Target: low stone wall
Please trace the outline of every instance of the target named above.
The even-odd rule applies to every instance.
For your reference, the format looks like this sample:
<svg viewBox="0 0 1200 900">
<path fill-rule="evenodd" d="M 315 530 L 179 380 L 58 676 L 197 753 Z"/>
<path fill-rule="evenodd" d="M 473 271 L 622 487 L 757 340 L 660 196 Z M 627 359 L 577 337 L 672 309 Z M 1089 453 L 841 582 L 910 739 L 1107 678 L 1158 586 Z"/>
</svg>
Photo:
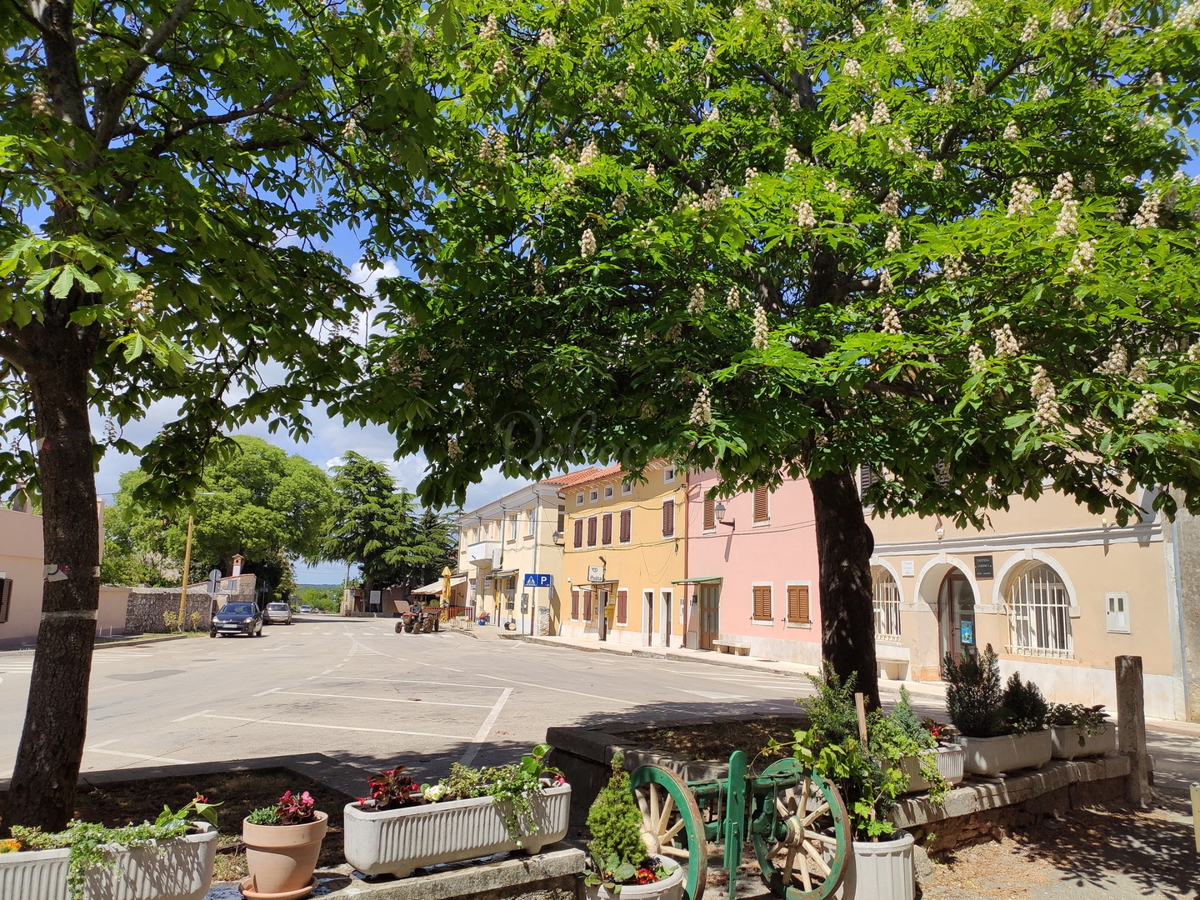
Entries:
<svg viewBox="0 0 1200 900">
<path fill-rule="evenodd" d="M 178 614 L 181 590 L 177 588 L 134 588 L 130 590 L 125 620 L 125 633 L 166 633 L 172 630 L 167 627 L 165 613 Z M 210 627 L 214 595 L 188 588 L 186 615 L 188 628 L 192 628 L 193 614 L 198 615 L 196 630 L 204 630 Z M 229 598 L 225 595 L 215 595 L 218 607 Z"/>
</svg>

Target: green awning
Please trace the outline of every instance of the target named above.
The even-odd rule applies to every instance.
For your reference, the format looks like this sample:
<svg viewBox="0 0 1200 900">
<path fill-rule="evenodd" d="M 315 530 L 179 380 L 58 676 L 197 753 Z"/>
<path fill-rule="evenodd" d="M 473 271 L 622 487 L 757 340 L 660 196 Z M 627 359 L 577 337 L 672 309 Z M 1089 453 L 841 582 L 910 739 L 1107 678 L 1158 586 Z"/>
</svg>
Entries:
<svg viewBox="0 0 1200 900">
<path fill-rule="evenodd" d="M 720 576 L 703 576 L 701 577 L 694 577 L 681 580 L 673 581 L 672 584 L 696 584 L 721 582 L 724 579 Z"/>
</svg>

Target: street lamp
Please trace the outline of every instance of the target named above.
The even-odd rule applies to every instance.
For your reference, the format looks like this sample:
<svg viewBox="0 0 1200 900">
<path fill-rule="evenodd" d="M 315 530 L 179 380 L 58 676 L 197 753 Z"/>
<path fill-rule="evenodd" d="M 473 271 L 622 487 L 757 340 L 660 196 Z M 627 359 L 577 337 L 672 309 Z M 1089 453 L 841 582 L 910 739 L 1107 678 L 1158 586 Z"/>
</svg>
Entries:
<svg viewBox="0 0 1200 900">
<path fill-rule="evenodd" d="M 716 520 L 719 524 L 723 524 L 732 527 L 736 527 L 736 518 L 726 522 L 724 520 L 726 508 L 722 503 L 718 502 L 714 508 L 714 512 Z"/>
<path fill-rule="evenodd" d="M 189 514 L 185 548 L 185 553 L 181 585 L 181 595 L 178 618 L 179 618 L 178 627 L 181 633 L 185 631 L 185 623 L 188 579 L 190 570 L 190 558 L 194 520 L 193 514 Z M 215 492 L 205 492 L 194 495 L 197 497 L 206 496 L 213 496 Z"/>
</svg>

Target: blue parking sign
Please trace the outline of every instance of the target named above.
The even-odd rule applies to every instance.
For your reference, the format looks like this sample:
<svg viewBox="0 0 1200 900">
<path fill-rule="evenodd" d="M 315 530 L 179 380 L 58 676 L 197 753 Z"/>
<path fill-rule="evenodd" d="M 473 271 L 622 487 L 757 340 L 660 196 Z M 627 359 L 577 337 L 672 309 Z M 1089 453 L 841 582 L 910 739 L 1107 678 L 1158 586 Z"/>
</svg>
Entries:
<svg viewBox="0 0 1200 900">
<path fill-rule="evenodd" d="M 525 573 L 523 581 L 523 587 L 546 588 L 551 587 L 551 574 Z"/>
</svg>

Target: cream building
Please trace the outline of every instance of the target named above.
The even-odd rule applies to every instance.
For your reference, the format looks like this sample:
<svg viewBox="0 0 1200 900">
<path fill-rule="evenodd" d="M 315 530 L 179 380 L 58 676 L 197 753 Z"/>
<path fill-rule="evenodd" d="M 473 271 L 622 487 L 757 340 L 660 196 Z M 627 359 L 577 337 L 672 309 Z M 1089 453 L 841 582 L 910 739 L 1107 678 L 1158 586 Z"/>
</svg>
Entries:
<svg viewBox="0 0 1200 900">
<path fill-rule="evenodd" d="M 872 560 L 877 648 L 881 669 L 892 677 L 938 681 L 942 657 L 991 644 L 1000 657 L 1004 677 L 1017 670 L 1040 686 L 1050 700 L 1115 706 L 1114 658 L 1123 654 L 1143 657 L 1147 716 L 1165 719 L 1188 719 L 1190 680 L 1181 608 L 1182 596 L 1174 525 L 1151 511 L 1153 495 L 1144 491 L 1138 503 L 1146 510 L 1141 518 L 1119 527 L 1111 514 L 1095 516 L 1070 498 L 1049 492 L 1035 502 L 1013 497 L 1011 510 L 990 512 L 987 529 L 959 529 L 936 517 L 868 518 L 876 543 Z"/>
</svg>

